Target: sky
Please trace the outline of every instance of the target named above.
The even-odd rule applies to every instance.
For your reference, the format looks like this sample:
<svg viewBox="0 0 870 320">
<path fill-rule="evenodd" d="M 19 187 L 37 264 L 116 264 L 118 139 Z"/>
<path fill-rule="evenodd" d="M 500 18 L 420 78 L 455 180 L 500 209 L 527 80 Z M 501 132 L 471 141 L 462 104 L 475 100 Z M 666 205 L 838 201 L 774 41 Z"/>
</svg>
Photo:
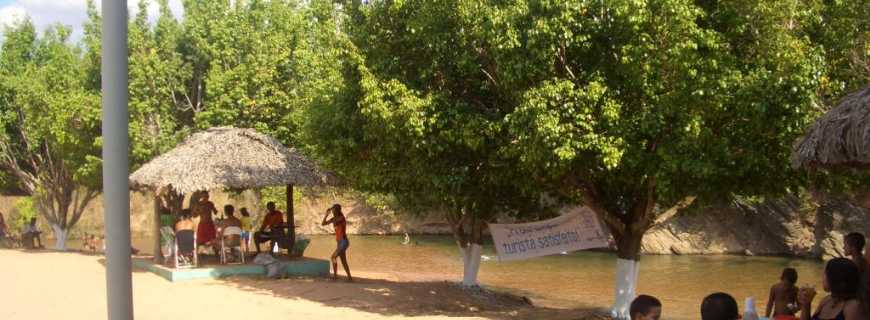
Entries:
<svg viewBox="0 0 870 320">
<path fill-rule="evenodd" d="M 86 0 L 0 0 L 0 30 L 6 26 L 29 16 L 40 31 L 53 24 L 60 23 L 72 28 L 73 32 L 71 36 L 73 41 L 78 41 L 83 36 L 82 25 L 87 19 L 86 8 Z M 179 18 L 182 14 L 181 0 L 169 0 L 171 11 Z M 137 0 L 128 0 L 128 9 L 132 17 L 138 12 Z M 158 11 L 156 1 L 151 1 L 148 8 L 149 16 L 153 17 Z M 102 1 L 95 0 L 98 10 Z"/>
</svg>

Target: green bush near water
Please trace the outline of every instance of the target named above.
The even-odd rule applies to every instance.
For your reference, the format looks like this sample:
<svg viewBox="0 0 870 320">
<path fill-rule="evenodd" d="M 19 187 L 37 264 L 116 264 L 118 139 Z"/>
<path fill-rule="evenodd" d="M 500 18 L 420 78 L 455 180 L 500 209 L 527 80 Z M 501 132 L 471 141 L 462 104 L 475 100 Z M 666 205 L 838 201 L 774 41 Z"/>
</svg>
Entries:
<svg viewBox="0 0 870 320">
<path fill-rule="evenodd" d="M 15 202 L 14 210 L 15 214 L 8 217 L 11 222 L 12 229 L 21 232 L 27 225 L 31 219 L 37 217 L 37 213 L 34 202 L 32 197 L 24 197 Z"/>
</svg>

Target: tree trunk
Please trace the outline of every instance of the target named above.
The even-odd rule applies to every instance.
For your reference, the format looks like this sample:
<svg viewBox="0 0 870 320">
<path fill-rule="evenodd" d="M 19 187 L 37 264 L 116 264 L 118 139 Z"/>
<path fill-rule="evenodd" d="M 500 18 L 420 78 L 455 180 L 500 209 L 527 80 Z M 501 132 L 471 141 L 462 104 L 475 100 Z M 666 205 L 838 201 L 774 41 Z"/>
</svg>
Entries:
<svg viewBox="0 0 870 320">
<path fill-rule="evenodd" d="M 632 232 L 630 231 L 620 236 L 616 237 L 617 245 L 617 263 L 615 285 L 615 301 L 611 311 L 612 317 L 616 319 L 630 319 L 629 308 L 631 303 L 635 297 L 639 267 L 639 261 L 643 232 Z M 626 229 L 631 230 L 631 224 Z"/>
<path fill-rule="evenodd" d="M 286 202 L 287 210 L 286 214 L 287 218 L 288 234 L 289 240 L 290 242 L 288 246 L 288 254 L 293 256 L 293 248 L 295 244 L 296 235 L 295 228 L 295 224 L 293 196 L 294 189 L 292 184 L 288 184 L 286 187 Z"/>
<path fill-rule="evenodd" d="M 478 287 L 477 278 L 480 264 L 482 247 L 480 244 L 482 243 L 482 221 L 473 218 L 463 209 L 457 214 L 449 214 L 447 219 L 451 226 L 452 233 L 456 241 L 463 264 L 463 270 L 462 285 L 466 287 Z M 471 235 L 465 233 L 465 222 L 471 218 Z"/>
<path fill-rule="evenodd" d="M 462 285 L 465 287 L 476 287 L 479 285 L 477 280 L 481 259 L 482 246 L 473 242 L 467 247 L 464 248 L 460 247 L 460 253 L 463 259 L 463 278 Z"/>
<path fill-rule="evenodd" d="M 460 252 L 463 256 L 463 278 L 462 285 L 465 287 L 476 287 L 479 285 L 477 280 L 481 261 L 482 245 L 482 235 L 483 221 L 472 217 L 472 228 L 470 237 L 467 247 L 460 247 Z"/>
<path fill-rule="evenodd" d="M 163 264 L 163 255 L 162 250 L 160 229 L 161 227 L 161 213 L 163 206 L 159 195 L 155 193 L 154 198 L 154 221 L 153 226 L 154 246 L 153 253 L 154 259 L 157 264 Z"/>
<path fill-rule="evenodd" d="M 55 249 L 62 251 L 66 251 L 66 242 L 68 234 L 68 230 L 66 230 L 59 225 L 53 223 L 51 226 L 56 239 Z"/>
</svg>

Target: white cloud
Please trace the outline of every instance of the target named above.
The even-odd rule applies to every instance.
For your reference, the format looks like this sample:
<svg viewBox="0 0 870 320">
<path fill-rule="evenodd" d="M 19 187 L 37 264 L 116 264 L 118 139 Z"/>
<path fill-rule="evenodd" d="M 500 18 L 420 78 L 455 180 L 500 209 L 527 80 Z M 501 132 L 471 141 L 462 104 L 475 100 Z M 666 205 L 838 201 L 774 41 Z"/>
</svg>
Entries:
<svg viewBox="0 0 870 320">
<path fill-rule="evenodd" d="M 1 29 L 16 23 L 25 18 L 26 14 L 26 10 L 18 6 L 11 5 L 4 7 L 0 8 L 0 29 Z"/>
<path fill-rule="evenodd" d="M 11 23 L 23 16 L 29 16 L 40 32 L 51 25 L 60 24 L 70 27 L 73 31 L 71 36 L 73 41 L 78 41 L 83 35 L 82 25 L 87 21 L 87 9 L 86 0 L 16 0 L 0 7 L 0 26 Z M 169 0 L 169 7 L 175 16 L 181 18 L 183 10 L 181 0 Z M 147 9 L 150 20 L 154 21 L 159 9 L 156 0 L 151 0 Z M 128 0 L 128 10 L 131 17 L 135 16 L 138 11 L 138 0 Z M 96 5 L 99 11 L 101 0 L 95 0 Z"/>
</svg>

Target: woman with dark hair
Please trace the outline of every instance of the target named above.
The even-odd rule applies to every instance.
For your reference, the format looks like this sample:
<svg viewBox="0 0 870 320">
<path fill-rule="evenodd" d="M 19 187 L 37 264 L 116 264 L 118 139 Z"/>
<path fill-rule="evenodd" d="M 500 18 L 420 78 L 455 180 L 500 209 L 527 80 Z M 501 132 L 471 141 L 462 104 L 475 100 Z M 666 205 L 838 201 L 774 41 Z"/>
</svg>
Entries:
<svg viewBox="0 0 870 320">
<path fill-rule="evenodd" d="M 821 301 L 815 312 L 811 314 L 813 300 L 816 294 L 814 290 L 806 288 L 802 289 L 798 298 L 801 305 L 801 320 L 865 320 L 862 306 L 858 299 L 861 276 L 856 265 L 851 260 L 843 258 L 836 258 L 828 261 L 824 270 L 823 279 L 824 290 L 831 293 Z"/>
<path fill-rule="evenodd" d="M 867 265 L 864 254 L 865 238 L 864 234 L 853 232 L 844 236 L 844 255 L 855 263 L 859 270 L 859 272 L 865 272 Z"/>
<path fill-rule="evenodd" d="M 353 281 L 347 261 L 346 252 L 349 246 L 349 241 L 346 234 L 346 220 L 341 210 L 341 206 L 339 204 L 335 204 L 327 210 L 324 219 L 323 217 L 322 225 L 332 224 L 336 232 L 337 248 L 331 257 L 331 261 L 333 269 L 333 279 L 337 279 L 337 263 L 336 258 L 340 258 L 341 261 L 348 278 L 348 281 Z M 329 218 L 330 211 L 333 215 L 333 218 Z"/>
</svg>

